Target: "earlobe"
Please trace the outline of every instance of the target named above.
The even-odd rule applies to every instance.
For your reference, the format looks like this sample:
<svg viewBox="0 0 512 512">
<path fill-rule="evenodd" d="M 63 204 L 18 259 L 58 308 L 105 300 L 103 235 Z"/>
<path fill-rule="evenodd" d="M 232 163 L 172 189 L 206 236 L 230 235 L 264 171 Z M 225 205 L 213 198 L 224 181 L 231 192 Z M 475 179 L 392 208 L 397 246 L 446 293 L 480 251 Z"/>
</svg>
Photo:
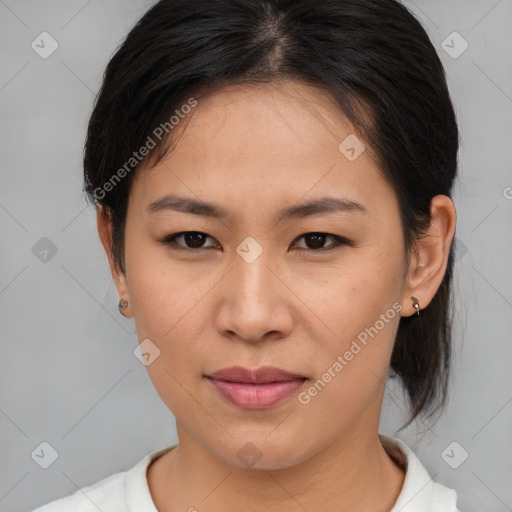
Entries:
<svg viewBox="0 0 512 512">
<path fill-rule="evenodd" d="M 438 195 L 431 200 L 431 219 L 427 232 L 418 239 L 416 250 L 411 257 L 409 272 L 403 289 L 402 306 L 402 316 L 410 316 L 427 307 L 435 295 L 443 280 L 447 266 L 449 254 L 455 232 L 456 220 L 456 212 L 454 204 L 448 196 Z"/>
<path fill-rule="evenodd" d="M 112 240 L 112 219 L 109 211 L 102 205 L 98 205 L 97 212 L 97 226 L 100 239 L 108 259 L 112 277 L 118 292 L 119 298 L 119 302 L 118 306 L 121 314 L 126 317 L 131 317 L 129 292 L 125 275 L 116 263 L 113 253 Z"/>
</svg>

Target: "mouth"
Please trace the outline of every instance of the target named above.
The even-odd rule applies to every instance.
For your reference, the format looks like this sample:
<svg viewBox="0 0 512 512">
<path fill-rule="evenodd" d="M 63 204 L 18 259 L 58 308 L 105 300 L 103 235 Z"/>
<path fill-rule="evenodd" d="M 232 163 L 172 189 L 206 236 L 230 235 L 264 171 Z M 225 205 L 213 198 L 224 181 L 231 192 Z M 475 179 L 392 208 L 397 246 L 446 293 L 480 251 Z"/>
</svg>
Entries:
<svg viewBox="0 0 512 512">
<path fill-rule="evenodd" d="M 297 392 L 308 379 L 303 375 L 293 373 L 274 367 L 266 366 L 255 370 L 251 370 L 241 367 L 233 367 L 224 369 L 205 376 L 225 400 L 236 406 L 246 409 L 265 409 L 273 406 L 285 400 Z"/>
</svg>

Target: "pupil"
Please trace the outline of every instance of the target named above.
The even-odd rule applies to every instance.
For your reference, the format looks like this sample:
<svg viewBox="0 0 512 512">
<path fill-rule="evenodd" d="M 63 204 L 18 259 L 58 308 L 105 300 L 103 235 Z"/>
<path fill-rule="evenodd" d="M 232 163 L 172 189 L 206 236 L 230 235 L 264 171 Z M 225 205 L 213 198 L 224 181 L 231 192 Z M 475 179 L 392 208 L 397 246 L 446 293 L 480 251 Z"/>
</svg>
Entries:
<svg viewBox="0 0 512 512">
<path fill-rule="evenodd" d="M 325 239 L 325 235 L 319 234 L 311 234 L 313 235 L 308 235 L 308 239 L 309 241 L 313 240 L 312 246 L 313 245 L 315 249 L 316 248 L 322 248 L 324 244 Z"/>
<path fill-rule="evenodd" d="M 203 245 L 204 241 L 204 237 L 202 233 L 196 232 L 190 232 L 185 235 L 186 241 L 188 245 L 195 248 L 199 248 Z M 313 248 L 322 248 L 325 242 L 325 235 L 321 234 L 312 234 L 306 236 L 307 244 L 313 246 Z"/>
<path fill-rule="evenodd" d="M 192 247 L 201 247 L 204 242 L 203 238 L 203 234 L 197 232 L 193 232 L 185 235 L 186 240 L 188 245 Z M 190 244 L 188 243 L 191 242 Z"/>
</svg>

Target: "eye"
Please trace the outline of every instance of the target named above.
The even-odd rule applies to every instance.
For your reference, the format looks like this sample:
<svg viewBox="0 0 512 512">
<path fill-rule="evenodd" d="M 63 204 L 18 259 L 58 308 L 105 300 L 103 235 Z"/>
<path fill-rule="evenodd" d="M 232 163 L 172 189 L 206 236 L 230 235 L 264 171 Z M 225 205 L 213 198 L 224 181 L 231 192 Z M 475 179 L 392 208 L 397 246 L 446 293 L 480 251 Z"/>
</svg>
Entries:
<svg viewBox="0 0 512 512">
<path fill-rule="evenodd" d="M 210 247 L 215 247 L 215 245 L 211 246 L 205 246 L 204 244 L 205 240 L 209 238 L 213 239 L 204 233 L 195 231 L 189 231 L 185 232 L 182 232 L 169 235 L 160 241 L 166 245 L 177 246 L 176 248 L 181 249 L 204 249 Z M 176 242 L 180 239 L 182 239 L 186 245 Z"/>
<path fill-rule="evenodd" d="M 302 247 L 300 248 L 310 252 L 318 252 L 335 249 L 337 247 L 341 245 L 351 245 L 350 241 L 342 237 L 336 235 L 332 235 L 325 233 L 317 232 L 313 232 L 302 235 L 295 240 L 298 240 L 304 238 L 306 245 L 310 245 L 313 247 Z M 327 247 L 323 247 L 325 243 L 328 238 L 334 240 L 334 243 L 329 244 Z"/>
<path fill-rule="evenodd" d="M 207 239 L 215 240 L 204 233 L 195 231 L 188 231 L 171 234 L 159 241 L 165 245 L 168 245 L 174 248 L 187 250 L 194 249 L 206 249 L 212 247 L 219 247 L 219 244 L 208 245 L 204 245 Z M 294 240 L 296 241 L 303 238 L 306 244 L 313 247 L 298 247 L 301 249 L 311 252 L 320 252 L 334 249 L 339 246 L 344 245 L 352 245 L 352 242 L 342 237 L 325 233 L 317 232 L 306 233 Z M 328 238 L 334 241 L 326 247 L 323 246 Z M 182 242 L 178 243 L 179 239 Z"/>
</svg>

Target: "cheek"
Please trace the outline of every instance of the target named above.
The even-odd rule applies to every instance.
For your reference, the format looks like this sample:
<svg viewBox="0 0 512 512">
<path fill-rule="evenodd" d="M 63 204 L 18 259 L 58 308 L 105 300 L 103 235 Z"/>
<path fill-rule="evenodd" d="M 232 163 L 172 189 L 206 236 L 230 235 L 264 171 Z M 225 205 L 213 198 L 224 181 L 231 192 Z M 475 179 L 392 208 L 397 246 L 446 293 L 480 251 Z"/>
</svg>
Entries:
<svg viewBox="0 0 512 512">
<path fill-rule="evenodd" d="M 374 411 L 378 414 L 382 395 L 387 381 L 389 364 L 400 316 L 400 304 L 383 301 L 382 307 L 360 309 L 353 303 L 347 302 L 345 310 L 337 309 L 331 312 L 331 328 L 339 335 L 330 337 L 320 345 L 315 342 L 314 359 L 314 377 L 299 398 L 305 415 L 312 418 L 325 418 L 325 410 L 329 411 L 329 418 L 321 421 L 325 436 L 335 435 L 341 424 L 346 426 L 358 420 L 372 403 Z"/>
<path fill-rule="evenodd" d="M 379 394 L 386 382 L 389 363 L 400 318 L 401 305 L 399 301 L 401 288 L 402 259 L 398 257 L 398 249 L 391 253 L 375 246 L 369 246 L 343 261 L 343 265 L 331 268 L 312 286 L 313 279 L 303 278 L 296 284 L 301 287 L 300 296 L 307 297 L 306 304 L 316 316 L 311 336 L 315 353 L 314 364 L 316 383 L 303 397 L 312 411 L 321 414 L 322 408 L 330 408 L 330 404 L 338 404 L 333 411 L 334 424 L 357 416 Z"/>
<path fill-rule="evenodd" d="M 205 298 L 213 285 L 211 278 L 189 276 L 175 265 L 174 266 L 147 251 L 141 251 L 136 257 L 132 258 L 130 271 L 130 294 L 132 301 L 137 333 L 140 341 L 148 339 L 158 348 L 158 356 L 146 369 L 156 391 L 170 410 L 181 416 L 180 411 L 187 410 L 189 414 L 196 414 L 191 396 L 199 396 L 199 389 L 202 357 L 205 353 L 205 347 L 200 347 L 204 329 L 212 313 L 206 310 L 208 303 Z"/>
<path fill-rule="evenodd" d="M 140 338 L 152 336 L 159 340 L 159 343 L 168 347 L 179 341 L 186 346 L 193 346 L 196 332 L 202 327 L 197 321 L 197 317 L 207 318 L 204 309 L 207 303 L 204 298 L 216 283 L 211 274 L 207 272 L 206 264 L 202 269 L 197 265 L 173 261 L 165 249 L 151 246 L 147 243 L 148 249 L 129 252 L 127 247 L 127 269 L 129 277 L 130 296 Z"/>
<path fill-rule="evenodd" d="M 362 331 L 372 325 L 395 304 L 401 296 L 402 278 L 402 261 L 398 254 L 398 250 L 387 251 L 376 246 L 357 249 L 340 259 L 336 264 L 321 267 L 320 265 L 303 272 L 297 272 L 293 279 L 293 289 L 303 301 L 312 319 L 316 318 L 316 322 L 322 332 L 330 338 L 338 336 L 346 342 L 354 338 Z M 390 310 L 388 317 L 394 317 L 394 309 Z"/>
</svg>

